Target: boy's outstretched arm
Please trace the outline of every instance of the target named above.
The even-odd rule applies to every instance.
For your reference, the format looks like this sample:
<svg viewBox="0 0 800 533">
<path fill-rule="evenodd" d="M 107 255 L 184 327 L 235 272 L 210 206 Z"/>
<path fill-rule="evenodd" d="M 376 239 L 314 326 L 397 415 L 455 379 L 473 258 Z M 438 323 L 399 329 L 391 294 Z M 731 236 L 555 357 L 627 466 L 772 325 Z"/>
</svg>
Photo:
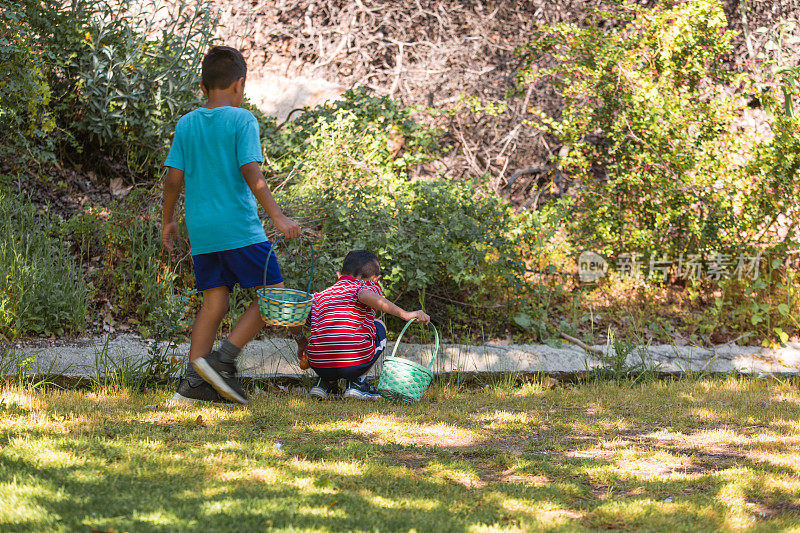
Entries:
<svg viewBox="0 0 800 533">
<path fill-rule="evenodd" d="M 421 310 L 410 312 L 404 310 L 385 298 L 369 290 L 362 290 L 358 295 L 358 300 L 362 303 L 376 310 L 391 314 L 400 318 L 406 321 L 414 319 L 426 325 L 430 321 L 430 317 Z"/>
<path fill-rule="evenodd" d="M 162 207 L 162 244 L 166 249 L 171 251 L 173 248 L 172 238 L 177 234 L 177 223 L 174 219 L 174 212 L 177 201 L 184 184 L 184 171 L 169 166 L 164 184 Z"/>
<path fill-rule="evenodd" d="M 240 167 L 243 177 L 253 193 L 256 199 L 265 210 L 272 220 L 278 230 L 285 235 L 286 239 L 291 239 L 299 237 L 301 232 L 300 226 L 290 218 L 285 216 L 275 200 L 271 193 L 258 163 L 254 161 L 246 164 Z"/>
</svg>

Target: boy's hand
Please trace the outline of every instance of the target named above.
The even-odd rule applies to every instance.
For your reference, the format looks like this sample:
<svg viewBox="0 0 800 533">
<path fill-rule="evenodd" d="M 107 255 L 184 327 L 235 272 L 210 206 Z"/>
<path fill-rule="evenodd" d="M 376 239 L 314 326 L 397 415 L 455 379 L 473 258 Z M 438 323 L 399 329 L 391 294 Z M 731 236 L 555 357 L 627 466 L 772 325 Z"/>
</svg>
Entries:
<svg viewBox="0 0 800 533">
<path fill-rule="evenodd" d="M 298 361 L 300 369 L 303 370 L 308 369 L 310 366 L 307 355 L 305 347 L 298 346 L 297 353 Z"/>
<path fill-rule="evenodd" d="M 374 292 L 367 290 L 361 290 L 358 294 L 358 300 L 363 304 L 376 310 L 394 315 L 406 321 L 414 319 L 424 324 L 430 323 L 430 317 L 424 311 L 420 310 L 409 312 L 402 309 L 390 301 Z"/>
<path fill-rule="evenodd" d="M 408 313 L 404 320 L 410 320 L 415 319 L 420 322 L 427 325 L 430 321 L 430 316 L 421 310 L 418 310 Z"/>
<path fill-rule="evenodd" d="M 288 239 L 292 239 L 300 237 L 301 231 L 299 224 L 287 217 L 282 215 L 282 216 L 273 221 L 277 229 Z"/>
<path fill-rule="evenodd" d="M 178 227 L 175 221 L 174 216 L 175 205 L 177 201 L 184 184 L 184 175 L 183 171 L 173 167 L 169 167 L 165 178 L 162 205 L 162 233 L 161 237 L 162 245 L 169 251 L 173 251 L 173 244 L 172 240 L 178 231 Z"/>
<path fill-rule="evenodd" d="M 292 239 L 300 237 L 301 229 L 299 225 L 291 219 L 285 216 L 272 195 L 266 182 L 258 162 L 254 161 L 241 166 L 240 169 L 244 179 L 256 199 L 269 216 L 279 231 L 288 239 Z"/>
<path fill-rule="evenodd" d="M 308 343 L 308 339 L 303 334 L 301 337 L 297 338 L 293 335 L 297 344 L 297 356 L 299 364 L 300 369 L 303 370 L 308 369 L 310 366 L 308 360 L 306 351 Z"/>
<path fill-rule="evenodd" d="M 161 238 L 162 244 L 168 251 L 172 251 L 174 247 L 172 240 L 175 235 L 177 235 L 178 228 L 177 223 L 173 221 L 163 225 Z"/>
</svg>

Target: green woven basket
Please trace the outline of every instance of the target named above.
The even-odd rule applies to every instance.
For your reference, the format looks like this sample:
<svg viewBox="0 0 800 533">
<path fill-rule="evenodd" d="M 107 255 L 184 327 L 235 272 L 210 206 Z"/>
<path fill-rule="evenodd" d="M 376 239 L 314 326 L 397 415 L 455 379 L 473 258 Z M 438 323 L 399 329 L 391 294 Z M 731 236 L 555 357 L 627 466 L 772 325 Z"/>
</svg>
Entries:
<svg viewBox="0 0 800 533">
<path fill-rule="evenodd" d="M 313 246 L 307 238 L 301 235 L 301 239 L 308 243 L 311 251 L 312 264 L 306 292 L 297 289 L 277 288 L 266 288 L 258 289 L 257 293 L 261 315 L 266 324 L 288 326 L 299 326 L 305 323 L 311 309 L 312 297 L 310 289 L 313 276 L 315 259 Z M 280 237 L 272 244 L 264 270 L 264 285 L 266 285 L 266 278 L 270 255 L 274 254 L 275 247 L 284 237 Z"/>
<path fill-rule="evenodd" d="M 420 400 L 429 386 L 433 378 L 432 367 L 438 353 L 439 345 L 439 339 L 438 332 L 433 324 L 429 322 L 429 326 L 433 328 L 435 339 L 435 344 L 430 364 L 426 367 L 407 359 L 394 357 L 399 346 L 402 335 L 415 320 L 411 319 L 405 326 L 398 337 L 393 347 L 392 354 L 384 359 L 382 371 L 379 378 L 378 391 L 383 397 L 392 401 L 410 403 Z"/>
</svg>

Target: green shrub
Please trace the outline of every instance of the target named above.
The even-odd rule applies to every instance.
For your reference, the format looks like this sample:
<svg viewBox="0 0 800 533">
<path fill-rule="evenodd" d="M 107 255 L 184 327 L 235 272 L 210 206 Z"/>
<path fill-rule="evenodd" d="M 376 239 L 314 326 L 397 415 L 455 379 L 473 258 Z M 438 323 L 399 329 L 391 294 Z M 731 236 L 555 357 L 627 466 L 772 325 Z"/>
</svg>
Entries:
<svg viewBox="0 0 800 533">
<path fill-rule="evenodd" d="M 74 73 L 80 90 L 76 94 L 78 112 L 71 115 L 77 133 L 88 134 L 89 139 L 105 152 L 125 160 L 133 172 L 148 172 L 160 166 L 166 153 L 175 123 L 179 117 L 201 103 L 199 90 L 200 64 L 214 31 L 215 11 L 208 0 L 193 6 L 181 1 L 168 10 L 152 3 L 140 12 L 132 12 L 104 3 L 78 3 L 76 9 L 89 10 L 88 23 L 85 28 L 85 38 L 69 67 Z M 155 20 L 159 11 L 169 23 L 160 28 Z M 159 38 L 151 38 L 155 31 Z"/>
<path fill-rule="evenodd" d="M 723 60 L 731 50 L 731 35 L 719 1 L 704 0 L 692 2 L 664 2 L 651 9 L 627 4 L 623 15 L 605 14 L 616 19 L 617 30 L 563 24 L 543 29 L 520 53 L 530 66 L 520 74 L 525 83 L 551 83 L 562 96 L 563 110 L 556 118 L 539 111 L 535 126 L 552 135 L 569 148 L 569 155 L 552 161 L 574 181 L 574 215 L 570 224 L 574 238 L 583 250 L 590 247 L 604 253 L 641 252 L 675 253 L 687 250 L 724 250 L 738 246 L 749 222 L 736 215 L 747 200 L 740 190 L 743 178 L 733 155 L 744 150 L 744 138 L 731 133 L 730 123 L 744 104 L 726 92 L 728 84 L 739 83 L 722 68 Z M 552 67 L 537 69 L 532 66 L 548 58 Z"/>
<path fill-rule="evenodd" d="M 740 216 L 747 221 L 749 230 L 747 237 L 749 241 L 769 247 L 778 252 L 784 252 L 796 246 L 800 239 L 800 213 L 797 208 L 800 189 L 800 118 L 794 115 L 790 104 L 772 106 L 776 110 L 780 109 L 771 124 L 773 138 L 755 145 L 752 158 L 744 167 L 744 174 L 750 178 L 742 187 L 742 192 L 749 200 L 743 204 Z M 785 102 L 790 102 L 799 95 L 797 88 L 790 85 L 783 88 L 781 98 Z"/>
<path fill-rule="evenodd" d="M 513 282 L 521 272 L 520 250 L 509 229 L 519 224 L 506 202 L 493 196 L 479 194 L 468 184 L 441 181 L 425 182 L 401 182 L 388 186 L 355 187 L 344 192 L 335 188 L 297 193 L 288 200 L 297 211 L 315 213 L 320 217 L 322 241 L 318 246 L 321 254 L 319 274 L 330 282 L 347 252 L 352 249 L 365 248 L 375 251 L 384 261 L 383 286 L 394 295 L 436 288 L 445 292 L 463 287 L 479 288 L 492 278 Z"/>
<path fill-rule="evenodd" d="M 292 186 L 278 191 L 279 202 L 304 225 L 319 232 L 314 291 L 332 284 L 347 251 L 362 248 L 373 250 L 382 260 L 384 289 L 390 298 L 407 307 L 435 309 L 438 323 L 477 321 L 496 315 L 495 330 L 504 331 L 510 312 L 517 304 L 517 297 L 525 297 L 528 261 L 540 252 L 544 217 L 539 213 L 516 214 L 508 202 L 482 190 L 481 183 L 410 180 L 410 169 L 441 154 L 439 131 L 426 129 L 411 117 L 412 111 L 385 97 L 370 96 L 363 90 L 345 92 L 342 100 L 312 108 L 278 130 L 270 120 L 261 123 L 268 159 L 265 166 L 276 184 L 288 181 Z M 288 287 L 306 287 L 308 261 L 287 250 L 280 257 Z"/>
<path fill-rule="evenodd" d="M 39 59 L 31 79 L 29 69 L 17 68 L 9 71 L 9 87 L 49 87 L 52 97 L 40 91 L 17 93 L 20 107 L 39 106 L 47 120 L 40 125 L 32 122 L 33 135 L 59 142 L 62 155 L 79 156 L 81 164 L 104 162 L 116 168 L 123 161 L 132 173 L 152 177 L 163 162 L 171 132 L 178 117 L 200 103 L 198 86 L 200 62 L 214 32 L 216 13 L 208 0 L 193 6 L 184 1 L 168 7 L 155 2 L 135 3 L 110 3 L 93 0 L 77 0 L 65 3 L 55 0 L 21 0 L 11 5 L 5 17 L 16 21 L 14 40 L 8 45 L 0 45 L 0 54 L 18 54 L 17 62 L 26 61 L 23 52 L 28 51 Z"/>
<path fill-rule="evenodd" d="M 407 175 L 413 167 L 432 160 L 441 150 L 437 144 L 442 131 L 425 128 L 411 118 L 412 110 L 384 96 L 372 96 L 364 89 L 347 90 L 338 100 L 311 108 L 279 129 L 273 119 L 262 119 L 261 127 L 263 144 L 267 158 L 265 166 L 267 173 L 276 176 L 275 183 L 290 178 L 290 183 L 308 187 L 336 185 L 342 186 Z"/>
<path fill-rule="evenodd" d="M 753 242 L 760 238 L 769 242 L 778 241 L 776 251 L 783 252 L 800 242 L 800 213 L 797 209 L 797 199 L 800 194 L 800 117 L 797 105 L 800 100 L 800 66 L 789 64 L 790 51 L 784 48 L 800 43 L 797 23 L 790 21 L 783 21 L 771 28 L 760 28 L 756 31 L 770 36 L 764 46 L 765 51 L 758 55 L 762 59 L 760 77 L 764 82 L 757 85 L 759 98 L 765 110 L 772 116 L 771 131 L 773 135 L 769 140 L 758 143 L 752 158 L 745 167 L 745 175 L 756 178 L 749 180 L 750 188 L 745 192 L 751 200 L 745 205 L 744 214 L 760 232 L 749 236 Z"/>
<path fill-rule="evenodd" d="M 54 116 L 50 109 L 51 91 L 42 69 L 41 58 L 26 40 L 26 30 L 19 5 L 14 3 L 3 4 L 4 8 L 0 13 L 0 64 L 2 68 L 0 79 L 0 128 L 3 133 L 0 137 L 0 160 L 20 162 L 45 162 L 54 160 L 54 143 L 51 134 L 55 128 Z"/>
<path fill-rule="evenodd" d="M 88 290 L 81 274 L 68 251 L 58 240 L 51 236 L 56 230 L 56 223 L 49 215 L 37 213 L 26 198 L 0 189 L 0 270 L 4 277 L 4 285 L 0 295 L 0 333 L 8 337 L 36 335 L 63 335 L 79 332 L 85 327 L 89 298 Z"/>
<path fill-rule="evenodd" d="M 396 181 L 389 185 L 356 186 L 347 190 L 335 188 L 297 191 L 280 199 L 292 211 L 313 214 L 322 239 L 315 244 L 318 255 L 314 289 L 319 290 L 333 283 L 346 253 L 354 249 L 370 249 L 380 257 L 383 273 L 382 284 L 388 297 L 410 308 L 422 305 L 436 306 L 439 310 L 437 321 L 446 322 L 456 310 L 447 311 L 448 304 L 458 305 L 472 317 L 486 313 L 480 308 L 506 304 L 523 294 L 514 290 L 523 286 L 526 268 L 523 260 L 526 248 L 523 239 L 531 239 L 532 229 L 512 211 L 506 202 L 492 195 L 483 195 L 468 184 L 444 181 Z M 281 262 L 288 287 L 305 287 L 305 272 L 296 270 L 295 263 Z M 501 312 L 496 325 L 502 327 L 507 317 Z"/>
</svg>

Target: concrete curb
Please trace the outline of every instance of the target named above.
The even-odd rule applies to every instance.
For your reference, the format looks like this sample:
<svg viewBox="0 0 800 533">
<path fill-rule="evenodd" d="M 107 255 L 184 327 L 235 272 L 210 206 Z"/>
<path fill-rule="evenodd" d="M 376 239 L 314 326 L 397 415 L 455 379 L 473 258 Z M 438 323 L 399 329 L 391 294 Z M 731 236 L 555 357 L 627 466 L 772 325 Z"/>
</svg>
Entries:
<svg viewBox="0 0 800 533">
<path fill-rule="evenodd" d="M 58 374 L 74 377 L 92 377 L 115 370 L 134 367 L 145 362 L 155 353 L 183 360 L 188 352 L 188 342 L 173 349 L 133 335 L 121 335 L 113 339 L 101 337 L 65 341 L 37 340 L 13 345 L 0 362 L 0 370 L 7 373 L 11 370 L 31 375 Z M 756 375 L 772 374 L 787 375 L 800 374 L 800 343 L 790 343 L 781 349 L 728 345 L 705 348 L 689 346 L 680 347 L 669 345 L 640 346 L 627 356 L 627 364 L 667 373 L 703 372 L 716 373 L 737 372 Z M 467 372 L 474 373 L 541 373 L 553 375 L 578 373 L 603 366 L 599 359 L 575 346 L 565 344 L 559 348 L 543 345 L 488 344 L 475 346 L 444 343 L 432 368 L 435 373 Z M 294 341 L 282 338 L 271 338 L 252 342 L 245 349 L 239 365 L 242 376 L 254 378 L 299 377 L 312 371 L 302 371 L 297 367 Z M 401 344 L 396 355 L 427 365 L 430 360 L 431 346 Z M 391 342 L 385 353 L 391 355 Z"/>
</svg>

